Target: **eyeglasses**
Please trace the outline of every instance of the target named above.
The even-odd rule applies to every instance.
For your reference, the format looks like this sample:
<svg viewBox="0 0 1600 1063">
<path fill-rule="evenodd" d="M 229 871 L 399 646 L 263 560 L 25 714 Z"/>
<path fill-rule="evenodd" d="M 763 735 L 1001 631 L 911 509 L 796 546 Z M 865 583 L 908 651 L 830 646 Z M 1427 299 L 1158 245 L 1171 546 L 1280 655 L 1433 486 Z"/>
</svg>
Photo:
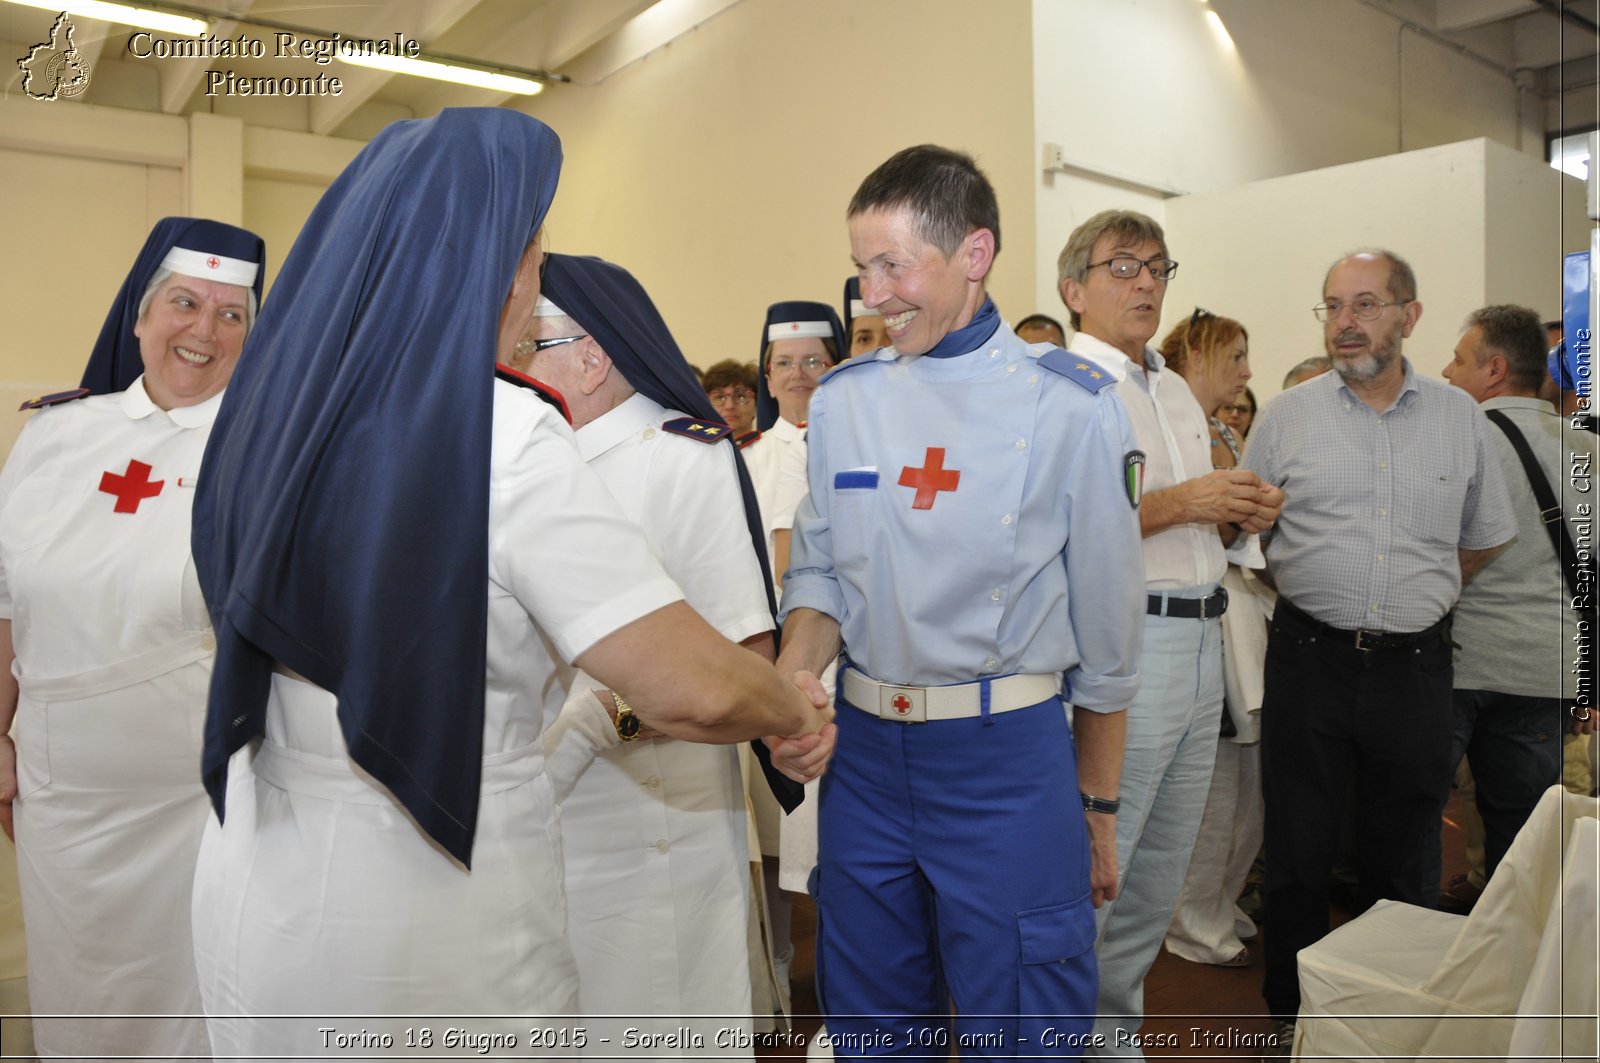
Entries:
<svg viewBox="0 0 1600 1063">
<path fill-rule="evenodd" d="M 554 346 L 576 342 L 586 338 L 588 334 L 578 334 L 578 335 L 540 339 L 532 341 L 532 348 L 534 353 L 541 351 Z"/>
<path fill-rule="evenodd" d="M 1237 404 L 1235 405 L 1225 405 L 1220 408 L 1223 413 L 1230 414 L 1237 416 L 1244 416 L 1251 415 L 1255 412 L 1254 407 L 1247 404 Z"/>
<path fill-rule="evenodd" d="M 1168 258 L 1154 258 L 1142 261 L 1132 256 L 1116 256 L 1103 261 L 1089 264 L 1086 269 L 1107 266 L 1111 274 L 1118 279 L 1132 279 L 1137 277 L 1142 268 L 1148 268 L 1153 279 L 1160 281 L 1168 280 L 1176 273 L 1179 263 Z"/>
<path fill-rule="evenodd" d="M 793 371 L 797 367 L 808 373 L 819 373 L 832 364 L 819 356 L 807 356 L 797 361 L 789 358 L 775 358 L 769 364 L 771 370 L 783 372 Z"/>
<path fill-rule="evenodd" d="M 726 390 L 707 393 L 709 400 L 715 406 L 730 404 L 737 406 L 749 406 L 755 399 L 754 393 L 746 389 Z"/>
<path fill-rule="evenodd" d="M 1392 306 L 1403 306 L 1415 300 L 1410 298 L 1392 301 L 1383 301 L 1370 296 L 1362 296 L 1347 304 L 1336 300 L 1329 300 L 1311 308 L 1318 320 L 1325 323 L 1335 321 L 1347 306 L 1357 320 L 1369 321 L 1377 318 L 1385 308 Z"/>
</svg>

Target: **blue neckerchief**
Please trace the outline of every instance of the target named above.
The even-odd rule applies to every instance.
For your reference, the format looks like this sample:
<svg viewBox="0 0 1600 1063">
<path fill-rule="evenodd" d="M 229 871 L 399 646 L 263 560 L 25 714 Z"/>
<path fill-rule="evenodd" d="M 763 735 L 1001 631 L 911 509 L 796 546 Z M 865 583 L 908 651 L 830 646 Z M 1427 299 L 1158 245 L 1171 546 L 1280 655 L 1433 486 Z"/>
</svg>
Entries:
<svg viewBox="0 0 1600 1063">
<path fill-rule="evenodd" d="M 980 346 L 992 336 L 1001 323 L 999 314 L 992 300 L 986 296 L 983 304 L 968 324 L 948 334 L 923 355 L 924 357 L 943 358 L 953 357 L 970 352 Z"/>
</svg>

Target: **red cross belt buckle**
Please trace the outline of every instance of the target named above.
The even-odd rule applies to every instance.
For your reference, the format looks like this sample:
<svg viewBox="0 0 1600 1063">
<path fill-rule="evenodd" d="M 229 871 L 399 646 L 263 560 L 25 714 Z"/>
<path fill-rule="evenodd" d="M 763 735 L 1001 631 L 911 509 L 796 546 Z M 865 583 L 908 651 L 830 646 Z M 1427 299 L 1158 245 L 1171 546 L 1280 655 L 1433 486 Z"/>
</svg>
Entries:
<svg viewBox="0 0 1600 1063">
<path fill-rule="evenodd" d="M 911 723 L 923 723 L 927 722 L 925 698 L 925 692 L 922 688 L 882 685 L 879 689 L 879 714 L 882 718 Z"/>
</svg>

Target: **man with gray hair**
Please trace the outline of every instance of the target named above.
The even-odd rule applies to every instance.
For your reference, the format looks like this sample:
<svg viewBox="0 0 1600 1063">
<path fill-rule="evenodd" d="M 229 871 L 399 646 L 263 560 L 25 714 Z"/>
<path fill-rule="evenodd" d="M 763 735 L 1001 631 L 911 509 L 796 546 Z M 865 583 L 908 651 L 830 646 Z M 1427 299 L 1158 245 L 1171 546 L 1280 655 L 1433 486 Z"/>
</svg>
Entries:
<svg viewBox="0 0 1600 1063">
<path fill-rule="evenodd" d="M 1588 688 L 1580 693 L 1580 679 L 1569 666 L 1578 620 L 1567 590 L 1564 565 L 1547 531 L 1546 515 L 1512 435 L 1522 438 L 1552 496 L 1562 500 L 1562 511 L 1547 516 L 1569 522 L 1577 518 L 1580 493 L 1566 489 L 1574 470 L 1592 470 L 1597 450 L 1592 432 L 1563 432 L 1563 417 L 1537 394 L 1547 374 L 1544 330 L 1534 310 L 1501 304 L 1472 312 L 1443 376 L 1474 398 L 1496 426 L 1490 444 L 1507 484 L 1517 523 L 1517 539 L 1460 596 L 1454 630 L 1459 647 L 1454 672 L 1455 725 L 1450 757 L 1452 772 L 1465 754 L 1471 767 L 1485 832 L 1485 877 L 1490 878 L 1543 791 L 1561 780 L 1563 733 L 1593 733 L 1593 675 L 1582 677 Z M 1437 855 L 1441 830 L 1436 816 L 1432 844 Z"/>
<path fill-rule="evenodd" d="M 1347 789 L 1353 780 L 1357 806 L 1359 902 L 1386 898 L 1427 904 L 1425 845 L 1450 782 L 1451 617 L 1462 587 L 1516 532 L 1502 473 L 1488 442 L 1493 430 L 1467 394 L 1417 375 L 1400 352 L 1423 312 L 1410 265 L 1389 250 L 1347 254 L 1329 269 L 1316 312 L 1335 371 L 1284 392 L 1262 409 L 1244 463 L 1269 483 L 1297 485 L 1275 528 L 1263 538 L 1270 573 L 1280 594 L 1269 632 L 1262 720 L 1266 868 L 1264 997 L 1279 1026 L 1278 1048 L 1287 1053 L 1300 1001 L 1296 953 L 1327 934 L 1330 874 Z"/>
<path fill-rule="evenodd" d="M 1159 324 L 1167 282 L 1176 270 L 1158 223 L 1141 213 L 1111 210 L 1094 215 L 1072 232 L 1058 260 L 1060 292 L 1076 332 L 1067 350 L 1078 362 L 1108 375 L 1133 427 L 1144 485 L 1139 532 L 1144 568 L 1145 609 L 1140 691 L 1129 708 L 1116 836 L 1119 894 L 1098 912 L 1097 954 L 1100 970 L 1095 1038 L 1086 1055 L 1143 1058 L 1137 1035 L 1143 1020 L 1143 984 L 1171 921 L 1196 839 L 1210 784 L 1224 700 L 1221 617 L 1228 599 L 1220 583 L 1226 567 L 1225 545 L 1272 525 L 1284 494 L 1245 469 L 1213 469 L 1207 416 L 1182 376 L 1166 369 L 1163 357 L 1148 346 Z"/>
</svg>

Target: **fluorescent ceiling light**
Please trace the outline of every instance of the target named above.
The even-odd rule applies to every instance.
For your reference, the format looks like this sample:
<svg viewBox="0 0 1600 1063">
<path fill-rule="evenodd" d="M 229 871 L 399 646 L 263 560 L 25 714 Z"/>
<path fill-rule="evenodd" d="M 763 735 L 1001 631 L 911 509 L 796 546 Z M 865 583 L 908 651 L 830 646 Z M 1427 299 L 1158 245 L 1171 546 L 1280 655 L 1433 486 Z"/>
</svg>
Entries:
<svg viewBox="0 0 1600 1063">
<path fill-rule="evenodd" d="M 9 0 L 16 4 L 124 25 L 190 36 L 199 36 L 207 31 L 208 24 L 205 20 L 100 0 Z"/>
<path fill-rule="evenodd" d="M 374 68 L 390 72 L 422 77 L 497 91 L 523 95 L 533 95 L 543 91 L 543 84 L 531 78 L 492 72 L 476 68 L 449 64 L 439 61 L 381 54 L 365 55 L 340 55 L 336 57 L 349 64 Z"/>
</svg>

